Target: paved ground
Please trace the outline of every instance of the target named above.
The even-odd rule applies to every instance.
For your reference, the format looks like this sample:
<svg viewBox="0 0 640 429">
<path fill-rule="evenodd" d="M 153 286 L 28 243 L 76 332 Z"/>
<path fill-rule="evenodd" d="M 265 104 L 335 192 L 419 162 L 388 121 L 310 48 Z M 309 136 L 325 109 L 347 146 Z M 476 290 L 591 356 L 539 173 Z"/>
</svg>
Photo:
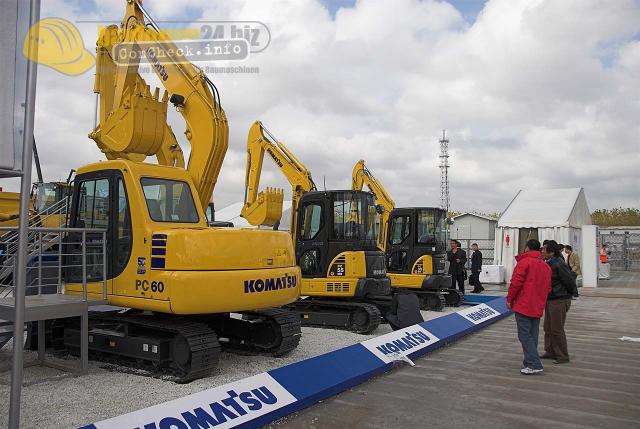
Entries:
<svg viewBox="0 0 640 429">
<path fill-rule="evenodd" d="M 481 427 L 504 428 L 640 428 L 640 343 L 619 340 L 622 336 L 640 337 L 640 299 L 634 299 L 640 289 L 638 274 L 618 273 L 617 279 L 597 291 L 588 291 L 572 306 L 566 326 L 572 360 L 570 364 L 558 365 L 547 362 L 543 376 L 520 376 L 521 350 L 516 338 L 514 317 L 509 317 L 465 339 L 416 361 L 416 368 L 407 366 L 375 379 L 279 422 L 273 426 L 292 428 L 398 428 L 402 427 L 457 428 Z M 609 290 L 626 298 L 610 297 L 613 293 L 604 293 Z"/>
</svg>

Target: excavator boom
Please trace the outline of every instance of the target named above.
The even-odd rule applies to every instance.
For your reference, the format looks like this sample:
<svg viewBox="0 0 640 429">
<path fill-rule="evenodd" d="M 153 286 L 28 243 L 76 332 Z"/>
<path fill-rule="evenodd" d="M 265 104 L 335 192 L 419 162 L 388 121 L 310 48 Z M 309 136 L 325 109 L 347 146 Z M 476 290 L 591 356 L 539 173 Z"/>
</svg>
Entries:
<svg viewBox="0 0 640 429">
<path fill-rule="evenodd" d="M 364 160 L 359 160 L 354 167 L 352 174 L 352 190 L 362 190 L 363 186 L 366 184 L 370 191 L 374 196 L 376 204 L 381 205 L 384 210 L 381 214 L 380 219 L 380 226 L 378 236 L 378 247 L 384 251 L 386 247 L 388 228 L 388 222 L 391 212 L 395 208 L 395 204 L 393 200 L 389 195 L 382 184 L 373 175 L 366 167 Z"/>
<path fill-rule="evenodd" d="M 271 158 L 290 183 L 292 190 L 291 224 L 291 232 L 295 241 L 295 231 L 297 207 L 301 196 L 306 193 L 317 189 L 310 172 L 302 162 L 298 160 L 288 148 L 268 131 L 260 121 L 256 121 L 250 129 L 247 141 L 247 163 L 245 183 L 246 189 L 245 204 L 240 214 L 253 225 L 275 226 L 282 216 L 283 194 L 282 190 L 269 188 L 259 193 L 259 186 L 265 152 L 268 153 Z"/>
<path fill-rule="evenodd" d="M 185 135 L 191 147 L 191 152 L 187 169 L 196 186 L 201 206 L 205 209 L 210 201 L 228 146 L 228 122 L 215 87 L 205 74 L 185 59 L 166 33 L 162 32 L 148 15 L 139 0 L 127 0 L 127 8 L 120 29 L 116 26 L 109 26 L 102 30 L 97 45 L 97 67 L 94 91 L 100 94 L 100 123 L 90 135 L 109 159 L 128 159 L 141 162 L 147 156 L 155 155 L 161 165 L 185 166 L 181 150 L 171 129 L 166 123 L 167 101 L 171 102 L 182 115 L 186 123 Z M 158 88 L 152 95 L 149 87 L 138 73 L 139 59 L 139 55 L 125 55 L 126 60 L 116 61 L 112 58 L 113 52 L 120 51 L 144 53 L 166 91 L 161 98 Z"/>
</svg>

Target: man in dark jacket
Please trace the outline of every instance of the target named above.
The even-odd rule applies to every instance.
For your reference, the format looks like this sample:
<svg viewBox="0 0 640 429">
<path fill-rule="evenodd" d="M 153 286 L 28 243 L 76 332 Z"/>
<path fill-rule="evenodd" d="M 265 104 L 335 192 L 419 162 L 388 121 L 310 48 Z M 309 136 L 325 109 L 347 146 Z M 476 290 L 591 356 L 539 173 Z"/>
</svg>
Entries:
<svg viewBox="0 0 640 429">
<path fill-rule="evenodd" d="M 547 359 L 554 359 L 554 363 L 569 363 L 569 357 L 566 336 L 564 328 L 567 313 L 570 309 L 572 297 L 578 295 L 576 284 L 571 272 L 562 255 L 558 243 L 551 239 L 545 246 L 542 255 L 551 268 L 551 288 L 545 308 L 544 326 L 544 346 L 545 352 L 540 358 Z"/>
<path fill-rule="evenodd" d="M 469 284 L 473 286 L 472 293 L 480 293 L 484 290 L 479 279 L 482 268 L 483 257 L 482 253 L 479 249 L 477 243 L 473 243 L 472 246 L 473 253 L 471 259 L 471 275 L 469 278 Z"/>
<path fill-rule="evenodd" d="M 525 252 L 516 257 L 517 263 L 514 269 L 508 291 L 506 302 L 507 307 L 514 311 L 518 333 L 518 338 L 521 343 L 524 355 L 523 366 L 520 372 L 525 375 L 531 375 L 540 373 L 544 370 L 537 351 L 540 319 L 543 313 L 548 295 L 551 289 L 551 269 L 540 257 L 540 244 L 538 240 L 532 239 L 526 243 Z"/>
<path fill-rule="evenodd" d="M 420 311 L 420 303 L 418 297 L 414 294 L 401 289 L 393 296 L 389 313 L 385 317 L 394 331 L 396 330 L 405 328 L 424 321 L 424 320 Z"/>
<path fill-rule="evenodd" d="M 466 253 L 463 249 L 461 249 L 457 240 L 450 240 L 451 250 L 447 252 L 447 258 L 449 262 L 449 269 L 448 273 L 452 276 L 452 288 L 455 289 L 457 283 L 459 291 L 464 295 L 464 285 L 466 269 L 465 265 L 467 260 Z"/>
</svg>

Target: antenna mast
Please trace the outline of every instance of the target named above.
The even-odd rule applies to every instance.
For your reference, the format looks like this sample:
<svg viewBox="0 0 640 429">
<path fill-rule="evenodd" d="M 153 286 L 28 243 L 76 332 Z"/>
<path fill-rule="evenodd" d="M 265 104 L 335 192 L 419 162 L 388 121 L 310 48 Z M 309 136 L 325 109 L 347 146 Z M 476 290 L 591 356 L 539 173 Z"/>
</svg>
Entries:
<svg viewBox="0 0 640 429">
<path fill-rule="evenodd" d="M 442 208 L 449 212 L 450 205 L 448 173 L 449 165 L 449 155 L 448 151 L 449 141 L 446 137 L 445 130 L 443 130 L 442 137 L 439 141 L 440 145 L 440 164 L 439 166 L 441 175 L 440 176 L 440 189 L 441 193 L 440 200 L 441 209 Z"/>
</svg>

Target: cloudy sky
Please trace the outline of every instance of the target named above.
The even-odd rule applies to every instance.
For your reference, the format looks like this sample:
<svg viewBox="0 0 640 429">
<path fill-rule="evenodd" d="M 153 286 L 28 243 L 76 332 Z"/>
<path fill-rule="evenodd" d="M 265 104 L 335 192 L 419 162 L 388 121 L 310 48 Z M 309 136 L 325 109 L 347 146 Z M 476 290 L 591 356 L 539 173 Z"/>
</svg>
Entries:
<svg viewBox="0 0 640 429">
<path fill-rule="evenodd" d="M 520 188 L 585 187 L 591 209 L 621 206 L 640 206 L 640 0 L 547 0 L 455 0 L 448 1 L 386 0 L 224 0 L 145 0 L 145 5 L 157 21 L 261 21 L 268 26 L 272 40 L 263 52 L 254 54 L 242 65 L 260 67 L 257 74 L 210 74 L 219 89 L 230 123 L 230 146 L 214 196 L 218 208 L 243 199 L 246 135 L 251 123 L 258 118 L 308 166 L 320 187 L 325 179 L 327 188 L 348 188 L 353 164 L 362 157 L 399 206 L 439 204 L 438 137 L 445 128 L 451 145 L 450 174 L 452 210 L 500 212 Z M 103 158 L 87 135 L 93 125 L 93 71 L 71 78 L 41 65 L 39 73 L 35 132 L 46 180 L 65 179 L 69 169 Z M 81 22 L 89 20 L 120 22 L 125 0 L 79 1 L 43 0 L 42 17 L 59 16 L 77 24 L 89 49 L 93 50 L 97 25 Z M 283 178 L 267 160 L 262 185 L 288 187 Z M 184 126 L 180 115 L 172 110 L 170 122 L 186 153 L 189 147 L 183 137 Z M 15 182 L 3 180 L 0 186 L 16 189 Z"/>
</svg>

